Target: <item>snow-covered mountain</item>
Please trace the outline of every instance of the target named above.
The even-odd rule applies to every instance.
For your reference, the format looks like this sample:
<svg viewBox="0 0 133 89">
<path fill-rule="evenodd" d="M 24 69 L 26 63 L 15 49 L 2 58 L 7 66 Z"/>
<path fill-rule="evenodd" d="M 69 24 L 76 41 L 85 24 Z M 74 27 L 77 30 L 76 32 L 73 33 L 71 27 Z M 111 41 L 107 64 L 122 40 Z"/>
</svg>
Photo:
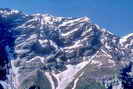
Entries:
<svg viewBox="0 0 133 89">
<path fill-rule="evenodd" d="M 133 89 L 133 33 L 123 37 L 120 37 L 104 29 L 97 25 L 92 23 L 88 17 L 75 18 L 69 17 L 57 17 L 47 14 L 37 14 L 27 15 L 21 12 L 16 10 L 4 9 L 0 9 L 0 89 L 17 89 Z"/>
</svg>

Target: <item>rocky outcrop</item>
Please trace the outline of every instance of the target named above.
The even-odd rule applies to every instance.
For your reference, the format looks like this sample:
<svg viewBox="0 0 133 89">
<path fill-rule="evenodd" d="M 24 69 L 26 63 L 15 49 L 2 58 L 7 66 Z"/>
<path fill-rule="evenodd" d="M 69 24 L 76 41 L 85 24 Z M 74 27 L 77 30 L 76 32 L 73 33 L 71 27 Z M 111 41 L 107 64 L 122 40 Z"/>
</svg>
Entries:
<svg viewBox="0 0 133 89">
<path fill-rule="evenodd" d="M 5 89 L 132 89 L 133 84 L 132 79 L 133 78 L 132 74 L 133 44 L 133 35 L 132 33 L 128 35 L 123 37 L 119 37 L 95 24 L 92 24 L 88 17 L 77 18 L 65 17 L 57 17 L 46 14 L 40 14 L 26 15 L 21 12 L 16 10 L 4 9 L 0 9 L 0 70 L 0 82 L 1 86 Z"/>
</svg>

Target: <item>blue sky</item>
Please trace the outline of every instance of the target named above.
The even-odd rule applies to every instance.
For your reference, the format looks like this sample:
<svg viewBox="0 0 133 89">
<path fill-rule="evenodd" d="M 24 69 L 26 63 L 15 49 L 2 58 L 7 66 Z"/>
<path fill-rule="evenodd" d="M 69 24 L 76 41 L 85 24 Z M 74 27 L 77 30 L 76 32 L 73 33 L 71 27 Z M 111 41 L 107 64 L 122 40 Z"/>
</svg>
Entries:
<svg viewBox="0 0 133 89">
<path fill-rule="evenodd" d="M 87 16 L 92 19 L 92 22 L 101 26 L 118 35 L 121 36 L 128 34 L 132 32 L 133 32 L 133 0 L 1 0 L 0 3 L 0 8 L 8 8 L 17 9 L 22 11 L 28 14 L 37 13 L 48 13 L 57 16 L 65 16 L 65 17 L 69 16 L 76 17 Z"/>
</svg>

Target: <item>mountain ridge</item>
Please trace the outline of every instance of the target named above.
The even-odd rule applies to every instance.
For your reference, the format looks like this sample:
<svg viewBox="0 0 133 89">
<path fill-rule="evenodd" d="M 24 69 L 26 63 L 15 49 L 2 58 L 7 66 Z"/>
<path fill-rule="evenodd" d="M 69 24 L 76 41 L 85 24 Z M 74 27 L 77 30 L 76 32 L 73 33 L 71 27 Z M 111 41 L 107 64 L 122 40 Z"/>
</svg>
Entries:
<svg viewBox="0 0 133 89">
<path fill-rule="evenodd" d="M 0 76 L 0 84 L 6 89 L 67 89 L 130 89 L 133 87 L 132 85 L 132 74 L 133 46 L 133 33 L 130 34 L 122 38 L 102 28 L 95 24 L 92 24 L 90 19 L 87 17 L 76 18 L 68 17 L 70 18 L 64 17 L 58 17 L 46 14 L 39 14 L 27 15 L 20 12 L 16 10 L 6 9 L 0 9 L 0 29 L 1 39 L 0 43 L 1 51 L 0 51 L 2 63 L 6 64 L 1 64 L 2 70 L 1 70 L 4 74 Z M 3 51 L 4 53 L 5 56 L 3 56 Z M 8 61 L 5 63 L 4 61 Z M 3 80 L 3 76 L 5 77 Z"/>
</svg>

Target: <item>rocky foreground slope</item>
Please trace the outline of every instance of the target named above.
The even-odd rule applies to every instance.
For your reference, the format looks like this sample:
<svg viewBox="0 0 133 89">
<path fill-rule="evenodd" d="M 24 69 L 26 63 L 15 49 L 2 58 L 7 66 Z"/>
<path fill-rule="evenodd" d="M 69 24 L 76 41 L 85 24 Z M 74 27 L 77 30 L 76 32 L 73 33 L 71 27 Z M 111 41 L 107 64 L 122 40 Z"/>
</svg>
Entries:
<svg viewBox="0 0 133 89">
<path fill-rule="evenodd" d="M 16 10 L 4 9 L 0 9 L 0 89 L 133 89 L 133 33 L 123 37 L 119 37 L 104 29 L 95 24 L 92 24 L 88 17 L 77 18 L 65 17 L 57 17 L 46 14 L 37 14 L 27 15 L 21 12 Z"/>
</svg>

